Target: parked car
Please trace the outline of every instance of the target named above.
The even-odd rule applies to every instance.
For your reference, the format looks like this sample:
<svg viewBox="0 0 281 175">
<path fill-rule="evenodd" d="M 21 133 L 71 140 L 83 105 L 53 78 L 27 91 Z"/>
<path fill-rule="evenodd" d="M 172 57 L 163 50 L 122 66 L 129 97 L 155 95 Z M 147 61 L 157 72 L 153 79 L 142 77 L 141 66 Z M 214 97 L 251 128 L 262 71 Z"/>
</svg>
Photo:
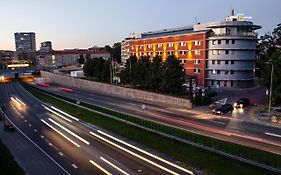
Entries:
<svg viewBox="0 0 281 175">
<path fill-rule="evenodd" d="M 217 114 L 218 115 L 219 115 L 227 113 L 231 113 L 233 110 L 233 106 L 230 104 L 226 104 L 224 105 L 223 105 L 220 107 L 213 110 L 213 113 Z"/>
<path fill-rule="evenodd" d="M 241 98 L 235 102 L 234 105 L 235 108 L 243 108 L 249 105 L 250 105 L 250 100 L 247 98 Z"/>
<path fill-rule="evenodd" d="M 6 118 L 4 121 L 4 131 L 7 131 L 12 132 L 16 130 L 16 129 L 12 123 L 10 123 Z"/>
</svg>

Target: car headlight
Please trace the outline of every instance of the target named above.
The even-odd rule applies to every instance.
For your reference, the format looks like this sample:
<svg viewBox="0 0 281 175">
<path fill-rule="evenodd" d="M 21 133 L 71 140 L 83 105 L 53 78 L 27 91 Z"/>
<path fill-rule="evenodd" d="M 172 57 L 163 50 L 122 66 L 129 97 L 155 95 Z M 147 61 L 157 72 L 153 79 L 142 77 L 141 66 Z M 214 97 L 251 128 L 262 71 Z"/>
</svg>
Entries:
<svg viewBox="0 0 281 175">
<path fill-rule="evenodd" d="M 240 104 L 240 107 L 243 108 L 243 104 Z"/>
<path fill-rule="evenodd" d="M 234 103 L 234 107 L 238 106 L 237 105 L 237 103 Z"/>
</svg>

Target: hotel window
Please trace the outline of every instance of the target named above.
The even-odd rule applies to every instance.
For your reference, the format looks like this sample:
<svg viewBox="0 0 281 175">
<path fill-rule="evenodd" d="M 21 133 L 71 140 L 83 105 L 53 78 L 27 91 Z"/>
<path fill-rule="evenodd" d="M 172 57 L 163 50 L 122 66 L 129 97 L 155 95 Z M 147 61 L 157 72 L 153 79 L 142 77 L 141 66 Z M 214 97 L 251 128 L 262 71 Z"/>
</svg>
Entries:
<svg viewBox="0 0 281 175">
<path fill-rule="evenodd" d="M 131 49 L 134 49 L 134 46 L 132 46 Z"/>
<path fill-rule="evenodd" d="M 229 40 L 227 38 L 226 43 L 227 44 L 229 44 Z"/>
<path fill-rule="evenodd" d="M 225 50 L 225 54 L 228 55 L 229 54 L 229 50 Z"/>
<path fill-rule="evenodd" d="M 180 46 L 186 46 L 186 42 L 180 42 Z"/>
<path fill-rule="evenodd" d="M 184 60 L 184 63 L 186 63 L 186 60 Z"/>
<path fill-rule="evenodd" d="M 227 60 L 226 59 L 225 64 L 228 64 L 230 62 Z"/>
<path fill-rule="evenodd" d="M 169 48 L 170 47 L 173 47 L 174 43 L 168 43 Z"/>
<path fill-rule="evenodd" d="M 194 64 L 200 64 L 200 60 L 194 60 Z"/>
<path fill-rule="evenodd" d="M 222 44 L 221 43 L 221 40 L 218 40 L 218 45 Z"/>
<path fill-rule="evenodd" d="M 229 72 L 232 74 L 234 74 L 234 71 L 232 70 Z"/>
<path fill-rule="evenodd" d="M 232 40 L 232 44 L 235 44 L 235 40 Z"/>
<path fill-rule="evenodd" d="M 217 60 L 217 64 L 220 65 L 221 61 L 219 60 Z"/>
<path fill-rule="evenodd" d="M 220 74 L 220 70 L 217 70 L 217 74 L 219 75 Z"/>
<path fill-rule="evenodd" d="M 212 74 L 216 74 L 216 70 L 214 70 L 213 69 Z"/>
<path fill-rule="evenodd" d="M 162 44 L 157 44 L 157 47 L 160 48 L 162 47 Z"/>
<path fill-rule="evenodd" d="M 215 60 L 212 60 L 212 64 L 215 64 Z"/>
<path fill-rule="evenodd" d="M 219 50 L 213 50 L 212 53 L 214 55 L 220 55 L 221 51 Z"/>
<path fill-rule="evenodd" d="M 195 55 L 200 55 L 200 50 L 195 50 Z"/>
<path fill-rule="evenodd" d="M 142 49 L 143 46 L 138 47 L 141 49 Z"/>
<path fill-rule="evenodd" d="M 194 73 L 200 74 L 198 73 L 200 73 L 200 69 L 196 68 L 194 69 Z"/>
<path fill-rule="evenodd" d="M 195 42 L 195 46 L 200 46 L 201 42 L 197 40 L 195 41 L 193 42 Z"/>
<path fill-rule="evenodd" d="M 186 55 L 186 51 L 180 51 L 181 56 L 182 55 Z"/>
<path fill-rule="evenodd" d="M 139 55 L 142 56 L 142 52 L 140 52 Z"/>
<path fill-rule="evenodd" d="M 212 40 L 212 45 L 216 45 L 216 40 Z"/>
<path fill-rule="evenodd" d="M 231 64 L 234 64 L 234 62 L 235 61 L 231 60 Z"/>
<path fill-rule="evenodd" d="M 151 48 L 151 44 L 149 44 L 148 43 L 147 48 Z"/>
<path fill-rule="evenodd" d="M 225 75 L 227 75 L 229 71 L 226 70 L 225 73 Z"/>
<path fill-rule="evenodd" d="M 149 52 L 147 52 L 147 55 L 150 56 L 152 54 Z"/>
</svg>

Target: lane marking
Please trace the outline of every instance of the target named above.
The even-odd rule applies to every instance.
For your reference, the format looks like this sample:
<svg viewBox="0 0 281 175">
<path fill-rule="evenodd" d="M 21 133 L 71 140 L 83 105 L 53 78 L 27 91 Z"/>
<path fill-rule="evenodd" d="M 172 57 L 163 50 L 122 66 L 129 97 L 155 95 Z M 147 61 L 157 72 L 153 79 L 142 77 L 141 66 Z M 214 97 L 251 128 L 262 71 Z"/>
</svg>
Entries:
<svg viewBox="0 0 281 175">
<path fill-rule="evenodd" d="M 54 114 L 69 122 L 71 123 L 72 121 L 71 120 L 67 118 L 55 111 L 43 105 L 42 105 L 45 109 Z"/>
<path fill-rule="evenodd" d="M 120 168 L 109 161 L 102 157 L 99 158 L 114 168 L 120 172 L 125 175 L 129 175 L 129 174 Z"/>
<path fill-rule="evenodd" d="M 29 124 L 27 125 L 30 127 L 33 125 Z"/>
<path fill-rule="evenodd" d="M 69 117 L 70 118 L 75 119 L 73 120 L 79 121 L 79 119 L 61 110 L 56 108 L 53 106 L 51 106 L 51 108 Z"/>
<path fill-rule="evenodd" d="M 57 153 L 61 156 L 65 155 L 61 152 Z"/>
<path fill-rule="evenodd" d="M 120 146 L 121 145 L 117 145 L 117 144 L 112 142 L 105 138 L 92 132 L 89 133 L 96 137 L 102 140 L 107 143 L 112 145 L 120 149 L 121 150 L 130 154 L 148 163 L 171 174 L 175 175 L 179 175 L 179 174 L 167 168 L 152 161 L 131 151 L 125 148 Z"/>
<path fill-rule="evenodd" d="M 41 120 L 41 121 L 52 129 L 67 140 L 73 144 L 78 147 L 80 147 L 80 145 L 75 142 L 65 135 L 55 128 L 42 119 Z"/>
<path fill-rule="evenodd" d="M 50 118 L 48 120 L 50 121 L 64 130 L 70 134 L 86 144 L 89 145 L 90 143 L 86 140 L 76 134 L 68 129 L 57 122 Z"/>
<path fill-rule="evenodd" d="M 34 132 L 37 132 L 37 129 L 34 129 Z"/>
<path fill-rule="evenodd" d="M 276 134 L 267 132 L 264 133 L 267 135 L 281 138 L 281 135 Z"/>
<path fill-rule="evenodd" d="M 182 167 L 168 161 L 162 158 L 148 152 L 144 150 L 134 146 L 128 143 L 114 137 L 102 131 L 98 130 L 99 133 L 112 139 L 129 147 L 134 149 L 147 155 L 154 158 L 167 164 L 176 168 L 185 172 L 193 175 L 194 174 L 193 172 Z"/>
<path fill-rule="evenodd" d="M 92 160 L 89 160 L 89 162 L 99 169 L 104 173 L 107 175 L 112 175 L 112 174 L 102 167 Z"/>
<path fill-rule="evenodd" d="M 78 166 L 74 164 L 72 164 L 72 168 L 73 166 L 76 170 L 78 167 Z"/>
</svg>

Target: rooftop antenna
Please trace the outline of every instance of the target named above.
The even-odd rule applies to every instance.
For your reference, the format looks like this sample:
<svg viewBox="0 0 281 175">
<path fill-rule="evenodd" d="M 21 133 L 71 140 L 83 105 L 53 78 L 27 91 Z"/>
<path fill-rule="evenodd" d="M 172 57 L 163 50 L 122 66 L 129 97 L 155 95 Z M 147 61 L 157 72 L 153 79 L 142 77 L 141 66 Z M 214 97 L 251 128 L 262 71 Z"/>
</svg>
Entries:
<svg viewBox="0 0 281 175">
<path fill-rule="evenodd" d="M 231 16 L 234 16 L 235 14 L 235 10 L 233 8 L 231 11 Z"/>
<path fill-rule="evenodd" d="M 197 22 L 197 17 L 195 15 L 195 24 L 197 24 L 198 20 Z"/>
</svg>

